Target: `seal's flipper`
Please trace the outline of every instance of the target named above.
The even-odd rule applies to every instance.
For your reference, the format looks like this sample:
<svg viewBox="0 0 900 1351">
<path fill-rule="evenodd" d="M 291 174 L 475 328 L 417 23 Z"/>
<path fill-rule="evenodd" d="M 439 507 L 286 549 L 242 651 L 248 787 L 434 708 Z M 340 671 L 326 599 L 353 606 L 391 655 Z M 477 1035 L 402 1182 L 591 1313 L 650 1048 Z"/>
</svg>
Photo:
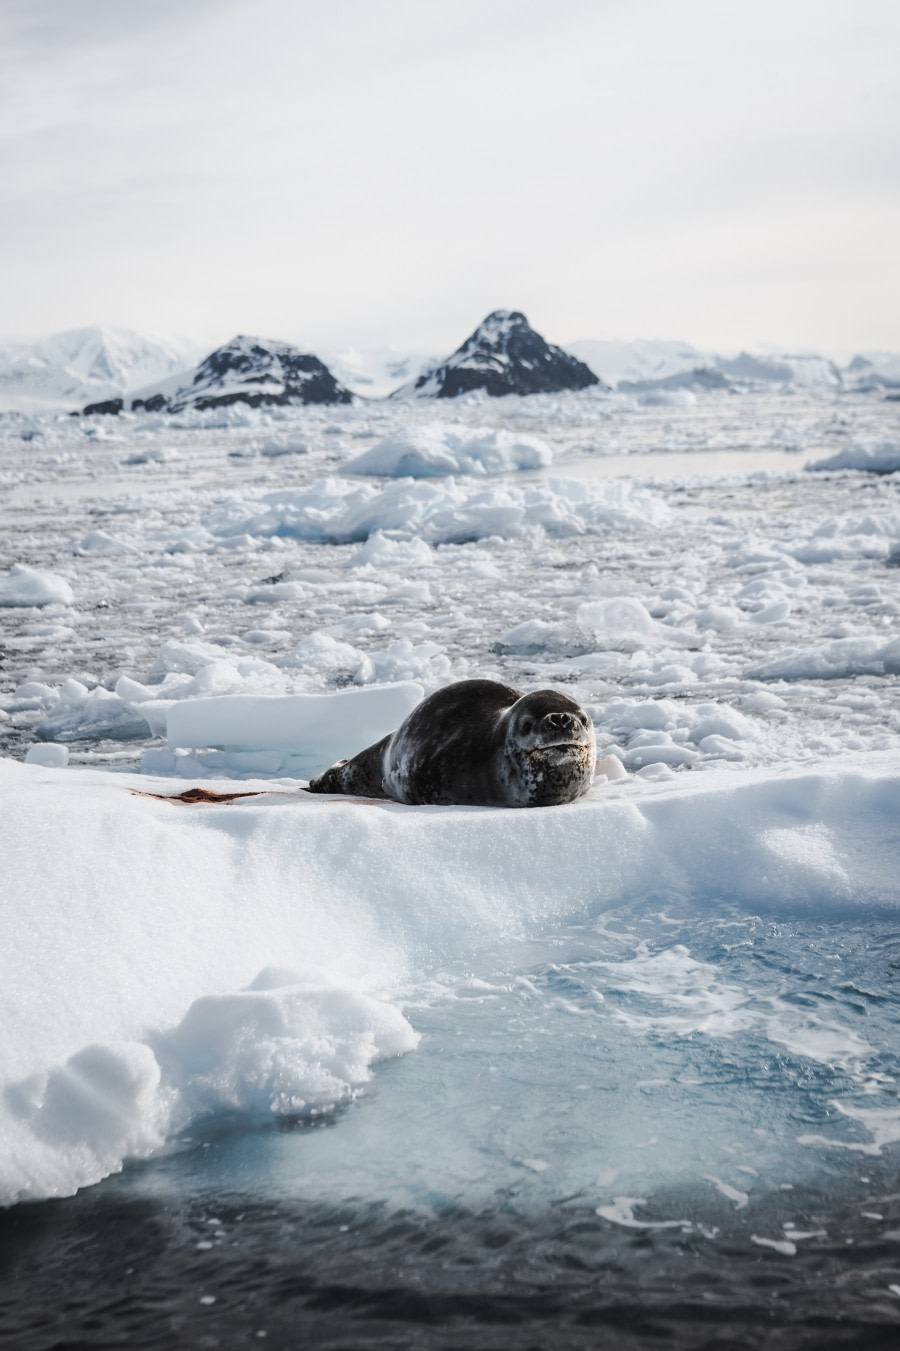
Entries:
<svg viewBox="0 0 900 1351">
<path fill-rule="evenodd" d="M 313 793 L 330 793 L 373 798 L 388 798 L 383 781 L 383 754 L 391 736 L 386 737 L 359 753 L 351 759 L 339 760 L 322 774 L 311 779 L 309 783 L 309 791 Z"/>
</svg>

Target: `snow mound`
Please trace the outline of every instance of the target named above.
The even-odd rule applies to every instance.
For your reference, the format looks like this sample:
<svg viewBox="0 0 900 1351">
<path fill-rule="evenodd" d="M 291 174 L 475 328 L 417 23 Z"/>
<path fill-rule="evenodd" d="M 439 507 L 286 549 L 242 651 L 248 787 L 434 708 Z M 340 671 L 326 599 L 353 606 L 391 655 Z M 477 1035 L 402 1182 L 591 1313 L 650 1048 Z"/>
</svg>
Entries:
<svg viewBox="0 0 900 1351">
<path fill-rule="evenodd" d="M 537 437 L 496 429 L 433 422 L 418 427 L 402 428 L 365 453 L 348 462 L 345 467 L 348 472 L 367 475 L 401 476 L 423 478 L 453 474 L 496 474 L 514 470 L 543 468 L 552 464 L 553 455 L 548 445 Z"/>
<path fill-rule="evenodd" d="M 54 573 L 37 569 L 21 564 L 14 564 L 6 577 L 0 577 L 0 607 L 40 607 L 50 604 L 70 605 L 74 603 L 74 593 L 69 583 L 63 578 Z"/>
<path fill-rule="evenodd" d="M 148 1156 L 196 1120 L 224 1114 L 250 1120 L 331 1111 L 364 1090 L 376 1062 L 414 1050 L 418 1036 L 401 1009 L 403 990 L 416 972 L 437 970 L 501 940 L 554 931 L 560 923 L 587 920 L 612 906 L 673 893 L 704 915 L 726 903 L 779 917 L 898 909 L 896 819 L 900 808 L 900 761 L 896 753 L 868 753 L 786 772 L 717 770 L 678 779 L 618 779 L 570 806 L 533 811 L 399 807 L 280 791 L 219 805 L 188 807 L 146 795 L 178 793 L 183 783 L 108 772 L 44 768 L 0 759 L 0 812 L 5 823 L 4 886 L 16 903 L 8 907 L 0 956 L 6 1022 L 0 1056 L 0 1202 L 65 1195 L 122 1167 L 125 1158 Z M 448 857 L 466 859 L 465 868 L 446 868 Z"/>
</svg>

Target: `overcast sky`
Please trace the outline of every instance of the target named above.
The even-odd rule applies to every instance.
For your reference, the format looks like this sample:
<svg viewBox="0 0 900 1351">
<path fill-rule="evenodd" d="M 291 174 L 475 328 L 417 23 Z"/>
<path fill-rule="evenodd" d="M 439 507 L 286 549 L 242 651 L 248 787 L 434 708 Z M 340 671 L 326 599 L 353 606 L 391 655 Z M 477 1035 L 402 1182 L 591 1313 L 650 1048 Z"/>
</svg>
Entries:
<svg viewBox="0 0 900 1351">
<path fill-rule="evenodd" d="M 218 340 L 240 331 L 317 345 L 388 343 L 440 353 L 455 347 L 490 309 L 519 308 L 553 342 L 590 338 L 677 337 L 720 351 L 747 345 L 838 351 L 900 347 L 900 4 L 893 0 L 372 0 L 1 0 L 0 28 L 0 335 L 26 337 L 97 322 Z"/>
</svg>

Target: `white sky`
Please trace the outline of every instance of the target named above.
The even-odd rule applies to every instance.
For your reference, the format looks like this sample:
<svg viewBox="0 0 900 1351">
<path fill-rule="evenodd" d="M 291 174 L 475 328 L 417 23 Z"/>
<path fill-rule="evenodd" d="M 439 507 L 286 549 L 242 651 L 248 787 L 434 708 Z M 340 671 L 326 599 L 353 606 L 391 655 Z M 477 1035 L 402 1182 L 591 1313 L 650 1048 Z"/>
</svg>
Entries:
<svg viewBox="0 0 900 1351">
<path fill-rule="evenodd" d="M 900 347 L 900 6 L 897 0 L 330 0 L 1 0 L 0 22 L 0 334 L 25 337 L 96 322 L 223 340 L 239 330 L 316 345 L 389 343 L 438 353 L 452 350 L 493 307 L 521 308 L 548 339 L 678 337 L 718 350 L 757 345 L 838 351 Z"/>
</svg>

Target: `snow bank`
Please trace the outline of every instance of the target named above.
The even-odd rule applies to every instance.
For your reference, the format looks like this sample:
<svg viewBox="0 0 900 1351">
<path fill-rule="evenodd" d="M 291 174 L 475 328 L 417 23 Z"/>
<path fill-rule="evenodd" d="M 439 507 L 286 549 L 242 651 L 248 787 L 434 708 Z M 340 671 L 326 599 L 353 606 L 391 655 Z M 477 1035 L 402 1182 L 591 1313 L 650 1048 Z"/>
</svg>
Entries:
<svg viewBox="0 0 900 1351">
<path fill-rule="evenodd" d="M 550 932 L 561 923 L 646 897 L 676 894 L 704 913 L 726 902 L 778 915 L 898 909 L 900 755 L 887 753 L 841 757 L 790 773 L 713 771 L 658 783 L 633 778 L 596 789 L 578 804 L 535 812 L 453 808 L 409 808 L 308 795 L 295 788 L 215 806 L 183 807 L 145 794 L 179 792 L 184 783 L 0 761 L 0 813 L 4 822 L 4 941 L 0 951 L 5 1033 L 0 1051 L 0 1200 L 66 1194 L 119 1168 L 126 1157 L 146 1155 L 197 1118 L 223 1112 L 248 1116 L 325 1112 L 363 1090 L 377 1060 L 413 1050 L 417 1035 L 400 1008 L 403 985 L 501 939 Z"/>
<path fill-rule="evenodd" d="M 544 468 L 552 463 L 553 455 L 548 445 L 536 437 L 497 429 L 433 422 L 418 426 L 401 428 L 368 451 L 347 463 L 345 467 L 348 472 L 366 475 L 401 476 L 423 478 L 456 474 L 495 474 L 515 470 Z"/>
<path fill-rule="evenodd" d="M 39 607 L 51 604 L 70 605 L 74 603 L 74 594 L 70 585 L 65 579 L 52 572 L 34 569 L 26 565 L 14 564 L 6 577 L 0 577 L 0 607 Z"/>
<path fill-rule="evenodd" d="M 895 443 L 882 442 L 871 446 L 863 444 L 849 446 L 824 459 L 810 463 L 805 467 L 811 471 L 846 470 L 858 470 L 880 474 L 888 474 L 900 472 L 900 447 Z"/>
<path fill-rule="evenodd" d="M 237 498 L 213 511 L 204 520 L 205 530 L 222 541 L 234 536 L 300 539 L 323 543 L 360 543 L 379 531 L 423 539 L 429 544 L 469 542 L 490 536 L 517 539 L 538 528 L 561 537 L 614 530 L 664 526 L 671 516 L 660 494 L 625 479 L 596 482 L 552 478 L 524 486 L 499 483 L 476 489 L 449 481 L 437 483 L 401 479 L 379 490 L 370 485 L 330 477 L 304 489 L 270 492 L 257 499 Z"/>
</svg>

